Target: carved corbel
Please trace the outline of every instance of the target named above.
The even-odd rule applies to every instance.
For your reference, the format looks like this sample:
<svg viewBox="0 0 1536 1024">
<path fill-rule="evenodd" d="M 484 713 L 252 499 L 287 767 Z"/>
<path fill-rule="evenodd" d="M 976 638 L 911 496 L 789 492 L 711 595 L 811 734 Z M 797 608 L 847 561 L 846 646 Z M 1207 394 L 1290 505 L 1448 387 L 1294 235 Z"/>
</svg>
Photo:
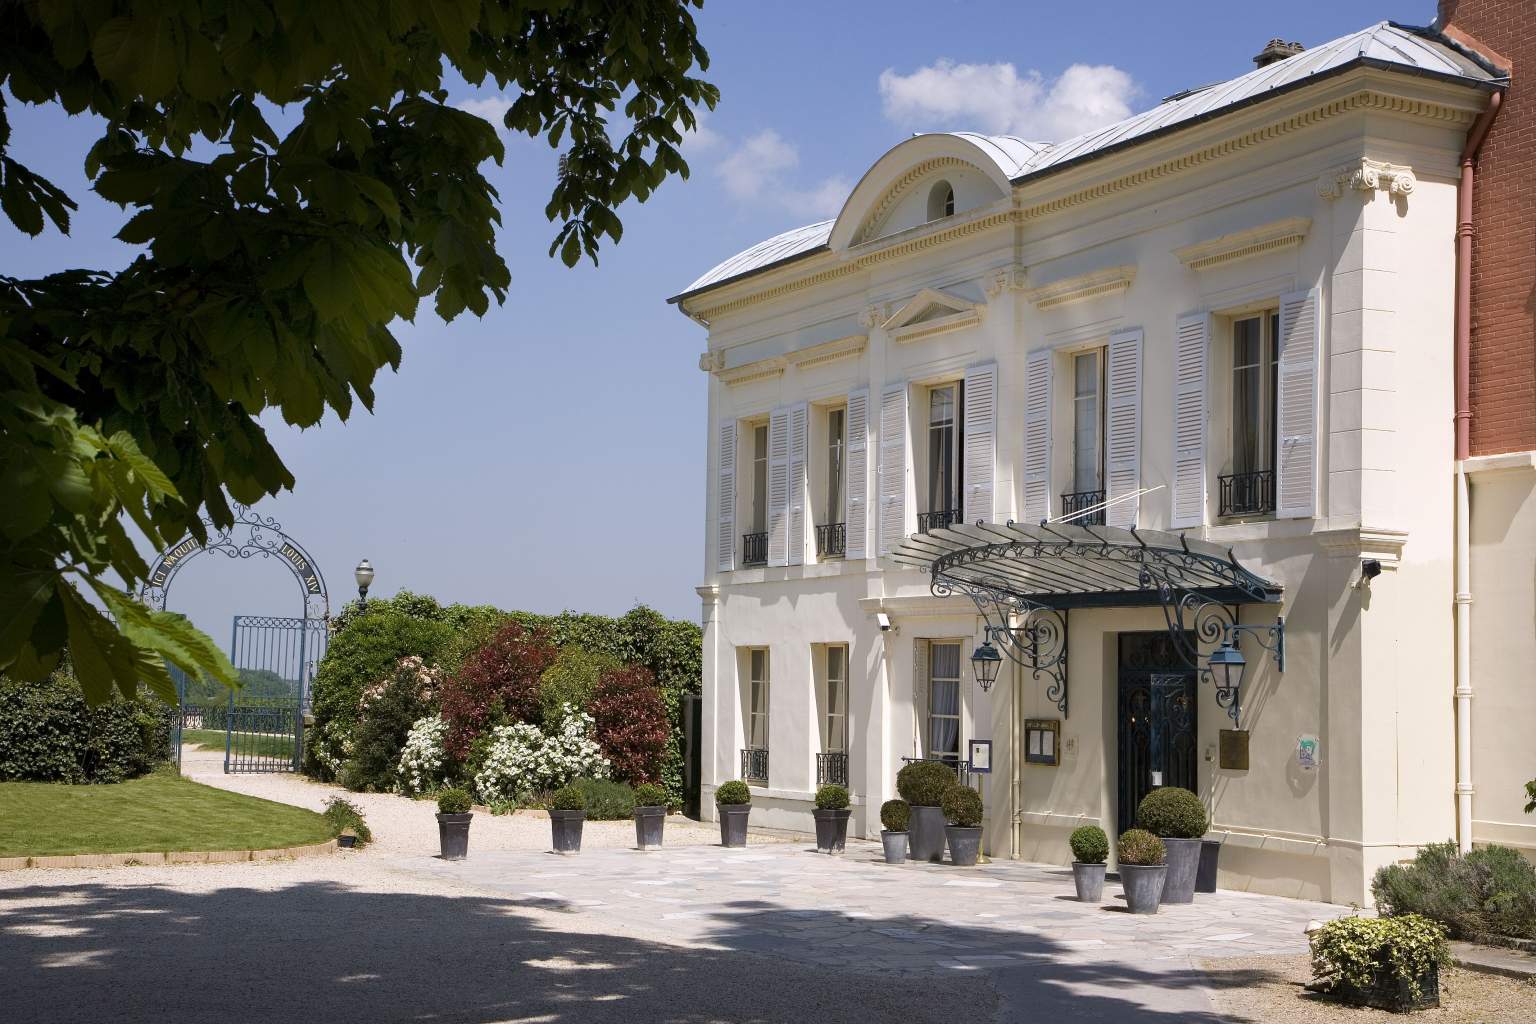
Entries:
<svg viewBox="0 0 1536 1024">
<path fill-rule="evenodd" d="M 1416 180 L 1412 168 L 1406 165 L 1398 165 L 1370 159 L 1362 159 L 1353 163 L 1336 168 L 1322 175 L 1318 180 L 1317 191 L 1322 198 L 1335 199 L 1350 190 L 1368 192 L 1383 190 L 1394 196 L 1407 196 L 1415 190 Z"/>
</svg>

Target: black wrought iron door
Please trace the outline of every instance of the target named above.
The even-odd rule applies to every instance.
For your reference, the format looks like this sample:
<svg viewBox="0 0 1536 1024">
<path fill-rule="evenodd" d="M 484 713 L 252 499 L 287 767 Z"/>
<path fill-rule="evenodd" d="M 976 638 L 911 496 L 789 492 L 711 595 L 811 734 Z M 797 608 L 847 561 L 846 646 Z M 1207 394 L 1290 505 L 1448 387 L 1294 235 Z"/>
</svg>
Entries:
<svg viewBox="0 0 1536 1024">
<path fill-rule="evenodd" d="M 1119 636 L 1118 688 L 1119 692 L 1119 767 L 1118 776 L 1119 830 L 1133 827 L 1136 809 L 1143 797 L 1157 786 L 1178 786 L 1198 792 L 1196 675 L 1183 663 L 1166 630 L 1152 633 L 1124 633 Z"/>
</svg>

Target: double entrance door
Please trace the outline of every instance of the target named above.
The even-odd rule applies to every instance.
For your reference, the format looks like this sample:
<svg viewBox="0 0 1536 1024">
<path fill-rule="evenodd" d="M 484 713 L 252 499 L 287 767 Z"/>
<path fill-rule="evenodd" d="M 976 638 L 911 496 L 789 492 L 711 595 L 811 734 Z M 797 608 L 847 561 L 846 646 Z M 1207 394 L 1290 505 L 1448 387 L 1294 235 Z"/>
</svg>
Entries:
<svg viewBox="0 0 1536 1024">
<path fill-rule="evenodd" d="M 1195 672 L 1184 663 L 1166 631 L 1118 634 L 1118 827 L 1121 832 L 1134 826 L 1137 807 L 1144 796 L 1158 786 L 1178 786 L 1198 792 L 1197 767 L 1197 709 Z"/>
</svg>

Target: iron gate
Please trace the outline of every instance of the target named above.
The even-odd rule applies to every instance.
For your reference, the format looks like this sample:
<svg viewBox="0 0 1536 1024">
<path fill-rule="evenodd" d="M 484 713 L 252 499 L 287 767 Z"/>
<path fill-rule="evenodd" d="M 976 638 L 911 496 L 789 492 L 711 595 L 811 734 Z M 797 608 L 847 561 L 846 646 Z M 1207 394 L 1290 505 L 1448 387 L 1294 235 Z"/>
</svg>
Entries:
<svg viewBox="0 0 1536 1024">
<path fill-rule="evenodd" d="M 298 771 L 302 763 L 304 717 L 309 705 L 309 686 L 315 668 L 324 653 L 328 633 L 326 619 L 236 615 L 233 622 L 230 657 L 242 685 L 240 692 L 231 691 L 223 723 L 202 722 L 204 729 L 222 726 L 225 732 L 225 773 Z"/>
<path fill-rule="evenodd" d="M 1160 786 L 1179 786 L 1198 793 L 1195 672 L 1185 666 L 1166 631 L 1151 633 L 1122 633 L 1119 637 L 1118 689 L 1119 693 L 1119 768 L 1118 772 L 1119 832 L 1134 827 L 1137 807 L 1145 795 Z"/>
</svg>

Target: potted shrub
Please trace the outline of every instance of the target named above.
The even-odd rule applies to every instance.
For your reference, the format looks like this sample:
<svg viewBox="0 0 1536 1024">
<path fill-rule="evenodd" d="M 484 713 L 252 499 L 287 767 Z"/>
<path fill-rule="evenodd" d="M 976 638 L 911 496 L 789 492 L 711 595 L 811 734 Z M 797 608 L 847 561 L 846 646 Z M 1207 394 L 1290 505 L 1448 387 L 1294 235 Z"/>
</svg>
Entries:
<svg viewBox="0 0 1536 1024">
<path fill-rule="evenodd" d="M 357 832 L 352 827 L 346 827 L 337 836 L 337 843 L 340 848 L 348 849 L 356 847 L 357 837 Z"/>
<path fill-rule="evenodd" d="M 471 812 L 472 800 L 468 792 L 460 788 L 448 788 L 439 793 L 437 820 L 439 825 L 441 857 L 446 860 L 461 860 L 466 857 L 470 824 L 473 816 Z"/>
<path fill-rule="evenodd" d="M 1167 871 L 1165 847 L 1161 839 L 1147 831 L 1133 828 L 1122 834 L 1119 840 L 1118 865 L 1128 910 L 1136 914 L 1155 914 L 1160 904 Z"/>
<path fill-rule="evenodd" d="M 906 801 L 898 798 L 886 801 L 882 804 L 880 814 L 883 827 L 881 835 L 885 859 L 887 864 L 900 864 L 905 862 L 908 845 L 908 828 L 911 816 L 910 807 Z"/>
<path fill-rule="evenodd" d="M 819 787 L 816 794 L 813 816 L 815 822 L 817 853 L 840 854 L 844 852 L 850 809 L 850 801 L 848 791 L 844 786 L 836 784 L 826 784 Z"/>
<path fill-rule="evenodd" d="M 637 848 L 643 851 L 662 848 L 664 827 L 668 808 L 666 791 L 660 786 L 647 783 L 636 787 L 633 815 L 635 826 Z"/>
<path fill-rule="evenodd" d="M 550 799 L 549 813 L 552 829 L 552 843 L 554 852 L 564 855 L 574 855 L 580 852 L 583 825 L 586 815 L 586 795 L 581 788 L 573 784 L 567 784 L 554 792 Z"/>
<path fill-rule="evenodd" d="M 1209 817 L 1198 796 L 1189 790 L 1177 787 L 1164 787 L 1152 791 L 1141 801 L 1137 811 L 1137 827 L 1162 839 L 1165 847 L 1167 871 L 1161 902 L 1170 904 L 1193 903 L 1203 837 L 1208 828 Z"/>
<path fill-rule="evenodd" d="M 741 848 L 747 845 L 747 828 L 751 806 L 751 793 L 745 782 L 738 780 L 731 780 L 718 787 L 715 796 L 720 824 L 722 846 L 729 848 Z"/>
<path fill-rule="evenodd" d="M 897 774 L 897 788 L 900 795 L 910 806 L 909 856 L 915 861 L 942 862 L 946 839 L 944 830 L 945 820 L 942 808 L 943 799 L 948 790 L 958 785 L 954 769 L 945 763 L 932 761 L 917 761 L 904 766 Z"/>
<path fill-rule="evenodd" d="M 967 786 L 953 785 L 944 795 L 942 809 L 946 821 L 945 836 L 949 848 L 951 863 L 957 866 L 974 866 L 978 861 L 982 836 L 981 826 L 984 814 L 984 806 L 979 793 Z"/>
<path fill-rule="evenodd" d="M 1428 919 L 1415 914 L 1381 918 L 1344 917 L 1324 924 L 1310 938 L 1314 981 L 1310 987 L 1350 1003 L 1396 1012 L 1402 1012 L 1439 1006 L 1439 969 L 1452 963 L 1444 929 Z"/>
<path fill-rule="evenodd" d="M 1075 829 L 1068 840 L 1074 856 L 1072 867 L 1077 896 L 1079 902 L 1097 903 L 1101 901 L 1109 849 L 1107 836 L 1103 829 L 1096 825 L 1086 825 Z"/>
</svg>

